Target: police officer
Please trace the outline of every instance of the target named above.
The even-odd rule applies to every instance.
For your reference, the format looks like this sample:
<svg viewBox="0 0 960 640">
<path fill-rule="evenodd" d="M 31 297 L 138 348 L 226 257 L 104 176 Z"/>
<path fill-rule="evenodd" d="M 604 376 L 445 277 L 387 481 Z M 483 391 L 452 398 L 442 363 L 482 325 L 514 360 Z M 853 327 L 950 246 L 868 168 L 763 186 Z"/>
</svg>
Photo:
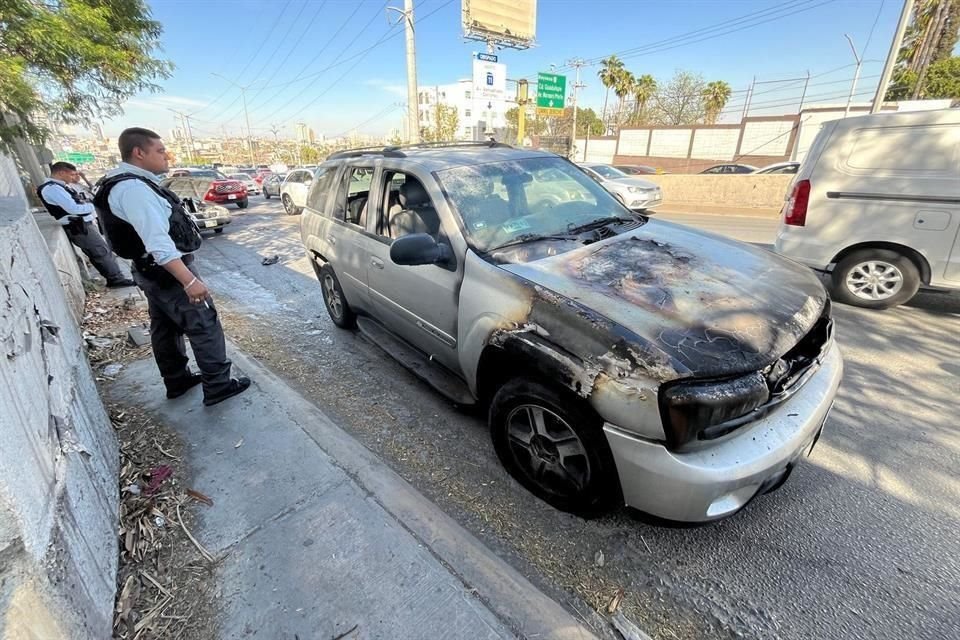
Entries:
<svg viewBox="0 0 960 640">
<path fill-rule="evenodd" d="M 169 398 L 177 398 L 202 381 L 204 405 L 210 406 L 243 392 L 251 385 L 248 377 L 230 378 L 231 361 L 226 357 L 224 333 L 209 291 L 193 265 L 195 252 L 202 242 L 197 228 L 176 194 L 160 186 L 157 175 L 168 170 L 166 150 L 158 134 L 144 128 L 128 128 L 121 133 L 118 141 L 122 162 L 101 180 L 94 201 L 115 252 L 133 261 L 133 275 L 148 300 L 153 352 Z M 190 373 L 183 335 L 189 337 L 200 374 Z"/>
<path fill-rule="evenodd" d="M 74 185 L 79 183 L 80 175 L 74 165 L 66 162 L 58 162 L 51 165 L 52 178 L 38 187 L 37 195 L 48 211 L 64 228 L 65 232 L 72 243 L 83 251 L 100 274 L 106 279 L 108 288 L 134 286 L 134 282 L 123 274 L 113 254 L 101 234 L 97 225 L 95 208 Z"/>
</svg>

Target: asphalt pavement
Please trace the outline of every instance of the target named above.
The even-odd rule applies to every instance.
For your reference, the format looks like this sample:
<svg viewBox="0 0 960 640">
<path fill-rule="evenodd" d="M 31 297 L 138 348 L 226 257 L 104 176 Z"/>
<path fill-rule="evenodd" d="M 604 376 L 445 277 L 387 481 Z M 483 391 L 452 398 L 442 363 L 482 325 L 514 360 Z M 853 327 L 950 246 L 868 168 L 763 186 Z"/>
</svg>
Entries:
<svg viewBox="0 0 960 640">
<path fill-rule="evenodd" d="M 935 639 L 960 637 L 960 526 L 960 435 L 956 421 L 960 382 L 960 295 L 921 294 L 908 306 L 880 313 L 838 305 L 834 311 L 847 372 L 835 408 L 815 451 L 778 492 L 757 499 L 735 517 L 709 526 L 677 529 L 653 526 L 627 509 L 591 521 L 560 513 L 531 496 L 505 473 L 492 450 L 484 415 L 457 409 L 359 335 L 335 329 L 325 312 L 319 287 L 299 241 L 299 218 L 285 216 L 278 202 L 254 198 L 223 235 L 208 237 L 197 262 L 219 303 L 227 333 L 246 351 L 296 388 L 427 497 L 538 586 L 577 615 L 593 622 L 588 609 L 602 609 L 620 588 L 624 589 L 623 611 L 654 638 L 896 638 Z M 774 220 L 670 214 L 662 217 L 763 245 L 773 244 Z M 280 256 L 278 264 L 261 266 L 263 257 Z"/>
</svg>

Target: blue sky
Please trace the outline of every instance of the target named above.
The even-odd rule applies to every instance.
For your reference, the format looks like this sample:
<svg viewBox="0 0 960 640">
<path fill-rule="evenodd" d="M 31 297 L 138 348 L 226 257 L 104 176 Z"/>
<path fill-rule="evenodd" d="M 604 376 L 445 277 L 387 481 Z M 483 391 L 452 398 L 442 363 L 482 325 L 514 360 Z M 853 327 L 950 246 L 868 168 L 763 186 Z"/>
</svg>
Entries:
<svg viewBox="0 0 960 640">
<path fill-rule="evenodd" d="M 380 134 L 399 126 L 406 94 L 403 26 L 391 26 L 385 5 L 402 6 L 401 0 L 148 0 L 155 18 L 164 25 L 163 55 L 175 63 L 174 76 L 162 83 L 163 92 L 138 96 L 125 104 L 125 115 L 104 124 L 107 135 L 116 135 L 124 126 L 148 126 L 166 134 L 176 123 L 170 108 L 193 114 L 194 136 L 223 131 L 238 135 L 244 125 L 239 90 L 212 74 L 217 73 L 246 86 L 251 127 L 260 135 L 276 124 L 284 135 L 292 135 L 295 122 L 305 121 L 318 132 L 332 137 L 356 128 L 362 133 Z M 665 82 L 678 68 L 700 74 L 707 80 L 724 80 L 734 88 L 729 117 L 738 119 L 745 91 L 755 75 L 759 83 L 813 74 L 808 93 L 812 101 L 843 102 L 853 74 L 854 57 L 843 34 L 850 34 L 865 60 L 858 99 L 871 97 L 903 3 L 895 0 L 539 0 L 536 46 L 526 51 L 499 51 L 510 78 L 532 77 L 574 57 L 589 59 L 646 47 L 623 59 L 635 74 L 648 73 Z M 426 85 L 451 82 L 471 75 L 471 54 L 484 45 L 463 40 L 460 24 L 461 0 L 415 0 L 419 83 Z M 750 114 L 794 112 L 804 82 L 758 84 Z M 599 66 L 583 67 L 581 105 L 601 109 L 605 92 L 596 75 Z"/>
</svg>

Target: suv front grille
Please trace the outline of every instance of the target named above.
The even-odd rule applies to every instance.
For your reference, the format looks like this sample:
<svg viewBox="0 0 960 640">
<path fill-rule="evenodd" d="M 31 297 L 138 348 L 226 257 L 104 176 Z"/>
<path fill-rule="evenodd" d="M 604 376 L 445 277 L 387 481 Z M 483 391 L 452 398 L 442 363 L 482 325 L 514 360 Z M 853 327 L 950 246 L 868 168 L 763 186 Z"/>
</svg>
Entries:
<svg viewBox="0 0 960 640">
<path fill-rule="evenodd" d="M 214 191 L 217 193 L 231 193 L 238 192 L 242 189 L 242 185 L 237 182 L 228 182 L 224 183 L 219 183 L 214 186 Z"/>
</svg>

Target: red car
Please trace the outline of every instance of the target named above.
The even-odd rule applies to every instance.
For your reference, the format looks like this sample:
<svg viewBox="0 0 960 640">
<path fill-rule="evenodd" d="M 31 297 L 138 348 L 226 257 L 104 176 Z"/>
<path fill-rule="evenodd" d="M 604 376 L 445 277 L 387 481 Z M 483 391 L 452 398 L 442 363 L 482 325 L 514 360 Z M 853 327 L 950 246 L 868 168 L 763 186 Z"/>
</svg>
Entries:
<svg viewBox="0 0 960 640">
<path fill-rule="evenodd" d="M 228 178 L 223 174 L 215 170 L 189 169 L 177 169 L 170 172 L 168 179 L 177 178 L 190 178 L 197 198 L 209 202 L 222 205 L 235 204 L 241 209 L 246 209 L 249 203 L 247 190 L 242 182 Z"/>
</svg>

